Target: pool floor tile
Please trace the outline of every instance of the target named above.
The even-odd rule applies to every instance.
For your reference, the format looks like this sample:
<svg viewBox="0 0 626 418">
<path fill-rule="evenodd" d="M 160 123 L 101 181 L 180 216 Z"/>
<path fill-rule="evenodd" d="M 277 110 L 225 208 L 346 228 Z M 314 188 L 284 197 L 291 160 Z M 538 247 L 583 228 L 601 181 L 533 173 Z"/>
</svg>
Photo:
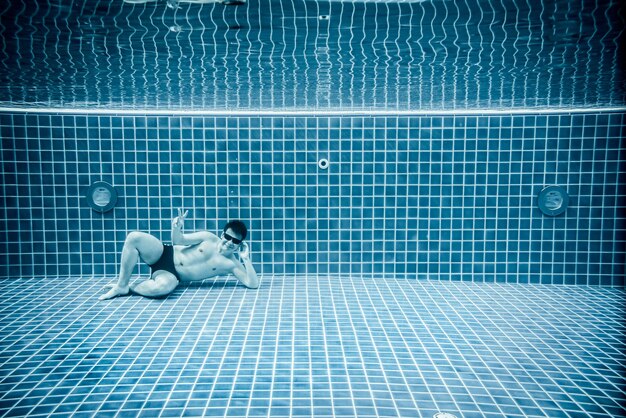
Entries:
<svg viewBox="0 0 626 418">
<path fill-rule="evenodd" d="M 0 416 L 122 416 L 379 417 L 430 417 L 441 411 L 460 417 L 479 416 L 543 417 L 626 416 L 624 335 L 626 331 L 623 319 L 626 294 L 623 288 L 471 283 L 349 276 L 263 276 L 261 288 L 251 291 L 228 279 L 181 286 L 165 300 L 154 300 L 133 296 L 99 302 L 97 298 L 108 279 L 94 277 L 0 280 Z"/>
</svg>

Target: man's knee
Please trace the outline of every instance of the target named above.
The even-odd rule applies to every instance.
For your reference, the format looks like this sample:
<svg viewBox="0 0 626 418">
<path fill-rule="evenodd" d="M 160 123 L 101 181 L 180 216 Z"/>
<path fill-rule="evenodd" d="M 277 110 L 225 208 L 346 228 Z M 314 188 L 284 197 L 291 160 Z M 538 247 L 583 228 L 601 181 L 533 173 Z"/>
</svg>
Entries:
<svg viewBox="0 0 626 418">
<path fill-rule="evenodd" d="M 173 274 L 166 273 L 161 273 L 154 276 L 150 279 L 140 283 L 133 289 L 136 293 L 143 296 L 155 298 L 156 297 L 163 297 L 168 295 L 174 291 L 178 284 L 178 281 Z"/>
<path fill-rule="evenodd" d="M 133 231 L 129 233 L 128 233 L 125 241 L 128 243 L 135 245 L 142 240 L 143 236 L 144 238 L 145 233 L 138 231 Z"/>
<path fill-rule="evenodd" d="M 175 288 L 176 288 L 178 284 L 178 280 L 174 278 L 161 278 L 155 281 L 156 286 L 154 291 L 160 295 L 167 295 L 173 292 Z"/>
</svg>

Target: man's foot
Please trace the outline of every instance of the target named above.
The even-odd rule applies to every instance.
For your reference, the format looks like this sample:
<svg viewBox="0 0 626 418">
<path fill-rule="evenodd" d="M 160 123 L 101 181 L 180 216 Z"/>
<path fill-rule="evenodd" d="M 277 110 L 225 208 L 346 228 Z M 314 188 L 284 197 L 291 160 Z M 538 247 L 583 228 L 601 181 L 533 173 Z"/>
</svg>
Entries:
<svg viewBox="0 0 626 418">
<path fill-rule="evenodd" d="M 104 287 L 106 288 L 110 288 L 110 289 L 106 294 L 102 295 L 98 298 L 100 301 L 114 298 L 120 296 L 125 296 L 129 294 L 130 292 L 130 288 L 129 286 L 121 287 L 116 284 L 110 284 Z"/>
</svg>

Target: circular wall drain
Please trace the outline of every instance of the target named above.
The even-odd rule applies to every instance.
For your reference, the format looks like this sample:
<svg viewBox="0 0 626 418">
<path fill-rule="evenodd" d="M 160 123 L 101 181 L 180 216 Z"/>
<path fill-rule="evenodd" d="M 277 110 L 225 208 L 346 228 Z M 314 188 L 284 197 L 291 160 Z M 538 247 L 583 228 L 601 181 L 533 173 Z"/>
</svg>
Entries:
<svg viewBox="0 0 626 418">
<path fill-rule="evenodd" d="M 325 158 L 323 158 L 318 161 L 318 167 L 323 170 L 324 170 L 328 169 L 330 164 L 328 160 Z"/>
</svg>

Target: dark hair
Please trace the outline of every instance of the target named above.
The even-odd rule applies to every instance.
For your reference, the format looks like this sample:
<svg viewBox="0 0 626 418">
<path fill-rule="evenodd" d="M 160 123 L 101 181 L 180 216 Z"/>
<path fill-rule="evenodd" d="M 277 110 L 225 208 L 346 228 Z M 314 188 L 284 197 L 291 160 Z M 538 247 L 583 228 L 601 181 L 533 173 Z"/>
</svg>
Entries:
<svg viewBox="0 0 626 418">
<path fill-rule="evenodd" d="M 231 229 L 242 237 L 241 239 L 243 240 L 246 238 L 247 234 L 247 228 L 245 224 L 241 221 L 239 220 L 234 220 L 227 223 L 224 228 L 223 231 L 224 232 L 230 228 Z"/>
</svg>

